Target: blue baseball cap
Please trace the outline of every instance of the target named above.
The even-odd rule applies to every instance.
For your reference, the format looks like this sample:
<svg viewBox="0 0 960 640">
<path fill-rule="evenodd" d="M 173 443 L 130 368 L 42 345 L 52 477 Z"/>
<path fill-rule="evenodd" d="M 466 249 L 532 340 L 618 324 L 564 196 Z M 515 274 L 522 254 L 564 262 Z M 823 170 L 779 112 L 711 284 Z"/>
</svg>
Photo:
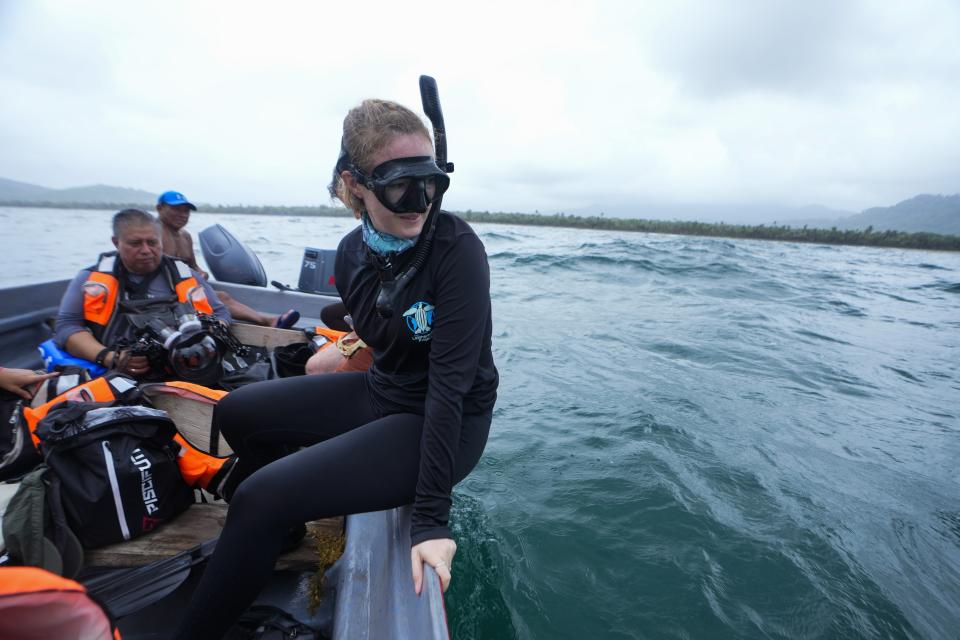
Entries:
<svg viewBox="0 0 960 640">
<path fill-rule="evenodd" d="M 174 191 L 166 191 L 159 196 L 157 204 L 164 204 L 174 206 L 186 204 L 191 210 L 196 211 L 197 207 L 188 201 L 182 193 Z"/>
</svg>

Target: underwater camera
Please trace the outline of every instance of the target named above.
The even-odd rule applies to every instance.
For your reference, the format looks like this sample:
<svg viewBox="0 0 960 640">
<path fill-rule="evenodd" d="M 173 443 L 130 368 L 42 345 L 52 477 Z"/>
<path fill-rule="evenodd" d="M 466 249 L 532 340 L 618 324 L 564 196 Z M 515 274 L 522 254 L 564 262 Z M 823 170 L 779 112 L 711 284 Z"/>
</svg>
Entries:
<svg viewBox="0 0 960 640">
<path fill-rule="evenodd" d="M 179 302 L 175 309 L 166 313 L 153 313 L 130 315 L 130 321 L 136 328 L 136 340 L 131 346 L 131 354 L 148 357 L 153 373 L 168 372 L 178 379 L 191 382 L 211 384 L 220 377 L 223 351 L 220 345 L 206 328 L 191 305 Z"/>
</svg>

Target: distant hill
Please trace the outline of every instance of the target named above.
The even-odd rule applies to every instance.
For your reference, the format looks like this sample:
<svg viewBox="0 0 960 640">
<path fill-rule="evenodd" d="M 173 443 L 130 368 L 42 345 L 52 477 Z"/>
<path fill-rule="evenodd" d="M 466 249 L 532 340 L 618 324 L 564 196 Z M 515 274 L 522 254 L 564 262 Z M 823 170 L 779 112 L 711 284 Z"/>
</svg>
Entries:
<svg viewBox="0 0 960 640">
<path fill-rule="evenodd" d="M 947 196 L 937 195 L 919 195 L 890 207 L 874 207 L 858 213 L 815 205 L 800 207 L 789 207 L 765 204 L 739 205 L 625 205 L 604 211 L 607 216 L 667 221 L 675 220 L 748 225 L 768 225 L 830 229 L 834 227 L 841 230 L 864 230 L 872 226 L 874 230 L 894 230 L 910 233 L 923 232 L 952 235 L 960 235 L 960 194 Z M 598 215 L 597 206 L 590 209 L 567 211 L 576 215 Z"/>
<path fill-rule="evenodd" d="M 565 211 L 569 215 L 591 216 L 602 215 L 625 218 L 666 221 L 690 221 L 747 225 L 786 225 L 796 228 L 812 228 L 850 230 L 864 230 L 872 226 L 874 230 L 894 230 L 910 233 L 923 232 L 952 235 L 960 235 L 960 194 L 947 196 L 937 195 L 919 195 L 890 207 L 875 207 L 859 212 L 833 209 L 820 205 L 790 207 L 770 204 L 724 205 L 698 204 L 642 204 L 628 201 Z"/>
<path fill-rule="evenodd" d="M 5 200 L 36 200 L 46 194 L 53 192 L 54 190 L 32 184 L 1 178 L 0 179 L 0 199 Z"/>
<path fill-rule="evenodd" d="M 954 235 L 960 235 L 960 194 L 946 196 L 940 195 L 919 195 L 889 207 L 876 207 L 868 209 L 857 215 L 841 220 L 837 227 L 847 229 L 865 229 L 872 226 L 876 230 L 895 230 L 909 232 L 927 232 Z"/>
<path fill-rule="evenodd" d="M 137 189 L 104 185 L 92 185 L 88 186 L 63 189 L 56 192 L 61 200 L 67 202 L 106 202 L 155 204 L 158 195 Z"/>
<path fill-rule="evenodd" d="M 143 190 L 105 185 L 95 185 L 62 189 L 53 189 L 37 185 L 0 178 L 0 201 L 7 202 L 40 203 L 85 203 L 96 204 L 100 203 L 151 204 L 155 203 L 157 195 Z"/>
<path fill-rule="evenodd" d="M 643 204 L 626 200 L 608 203 L 605 207 L 596 206 L 566 211 L 567 215 L 602 216 L 651 220 L 682 220 L 713 223 L 756 225 L 786 225 L 796 228 L 803 227 L 846 230 L 864 230 L 871 227 L 876 231 L 893 230 L 910 233 L 923 232 L 960 236 L 960 194 L 950 195 L 919 195 L 889 207 L 874 207 L 857 214 L 816 205 L 797 207 L 758 204 L 748 205 L 706 205 L 692 204 L 670 205 Z M 0 178 L 0 204 L 14 204 L 28 206 L 32 204 L 67 205 L 101 204 L 118 205 L 122 204 L 139 205 L 152 209 L 158 195 L 143 190 L 105 185 L 96 185 L 63 189 L 52 189 L 33 184 Z M 284 213 L 290 207 L 254 207 L 257 213 Z M 230 211 L 245 209 L 206 204 L 203 208 Z M 323 215 L 330 215 L 329 207 L 313 207 Z M 296 216 L 304 214 L 299 207 Z"/>
</svg>

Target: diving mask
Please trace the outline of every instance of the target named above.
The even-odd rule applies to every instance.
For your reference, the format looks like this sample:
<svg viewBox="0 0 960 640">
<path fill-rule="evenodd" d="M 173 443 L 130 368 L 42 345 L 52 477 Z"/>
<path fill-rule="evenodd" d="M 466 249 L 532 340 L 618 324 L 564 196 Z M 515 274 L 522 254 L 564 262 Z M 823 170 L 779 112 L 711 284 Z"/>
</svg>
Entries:
<svg viewBox="0 0 960 640">
<path fill-rule="evenodd" d="M 379 165 L 368 175 L 356 167 L 350 167 L 351 172 L 360 184 L 371 190 L 385 207 L 396 214 L 425 212 L 429 205 L 440 198 L 449 186 L 449 178 L 429 156 L 392 159 Z"/>
</svg>

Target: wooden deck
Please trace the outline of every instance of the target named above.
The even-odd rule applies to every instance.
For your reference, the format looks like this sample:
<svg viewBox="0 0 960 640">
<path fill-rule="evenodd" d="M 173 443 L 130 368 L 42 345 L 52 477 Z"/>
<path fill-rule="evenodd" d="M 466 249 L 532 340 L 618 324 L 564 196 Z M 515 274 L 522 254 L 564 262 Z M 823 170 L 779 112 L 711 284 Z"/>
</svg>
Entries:
<svg viewBox="0 0 960 640">
<path fill-rule="evenodd" d="M 226 519 L 227 505 L 223 502 L 195 504 L 173 521 L 164 525 L 152 532 L 135 539 L 94 550 L 85 550 L 85 567 L 136 567 L 169 557 L 193 547 L 218 535 Z M 343 531 L 343 517 L 308 522 L 308 539 L 296 549 L 279 557 L 276 569 L 294 569 L 307 570 L 317 567 L 318 557 L 313 545 L 308 543 L 311 533 L 323 539 L 336 539 Z"/>
</svg>

